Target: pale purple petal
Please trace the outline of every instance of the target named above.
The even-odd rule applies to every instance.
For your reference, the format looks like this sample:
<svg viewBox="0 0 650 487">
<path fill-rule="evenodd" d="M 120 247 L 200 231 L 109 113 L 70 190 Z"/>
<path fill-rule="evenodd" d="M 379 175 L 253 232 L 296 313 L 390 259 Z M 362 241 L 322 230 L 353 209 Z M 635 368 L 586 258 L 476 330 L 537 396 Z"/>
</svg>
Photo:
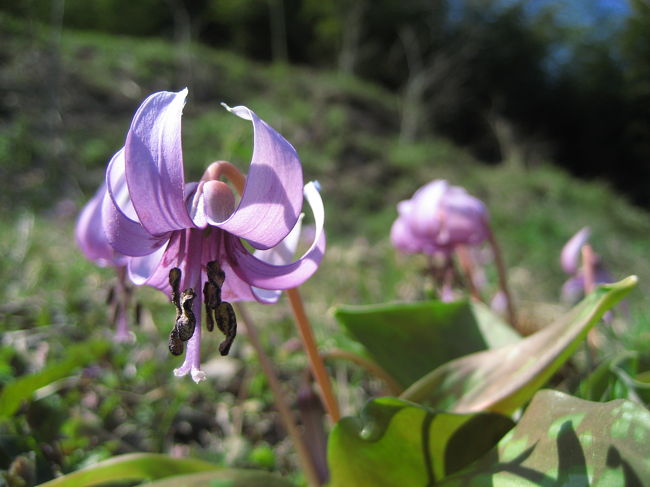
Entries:
<svg viewBox="0 0 650 487">
<path fill-rule="evenodd" d="M 440 230 L 436 239 L 438 245 L 454 245 L 458 243 L 473 244 L 481 243 L 486 240 L 488 233 L 488 211 L 484 204 L 478 199 L 468 194 L 463 188 L 452 186 L 447 190 L 441 203 L 439 212 Z"/>
<path fill-rule="evenodd" d="M 225 222 L 207 220 L 212 224 L 248 241 L 255 249 L 267 249 L 274 246 L 286 236 L 294 226 L 301 211 L 303 200 L 303 187 L 302 168 L 296 152 L 292 145 L 278 133 L 246 107 L 231 108 L 226 106 L 228 110 L 242 118 L 252 121 L 254 129 L 254 149 L 244 191 L 239 205 L 233 214 Z"/>
<path fill-rule="evenodd" d="M 584 295 L 585 285 L 583 274 L 579 274 L 566 281 L 562 287 L 561 294 L 563 301 L 567 303 L 573 304 L 579 301 Z"/>
<path fill-rule="evenodd" d="M 440 221 L 438 215 L 443 198 L 449 186 L 448 182 L 444 180 L 435 180 L 416 191 L 412 199 L 412 206 L 409 213 L 408 219 L 408 223 L 415 234 L 434 238 L 439 231 L 440 225 Z"/>
<path fill-rule="evenodd" d="M 171 244 L 171 240 L 167 246 L 162 246 L 151 254 L 139 257 L 133 257 L 129 260 L 128 267 L 128 272 L 130 280 L 136 285 L 143 285 L 147 284 L 164 292 L 170 292 L 168 280 L 169 270 L 173 267 L 177 267 L 177 265 L 172 265 L 165 268 L 161 263 L 166 251 Z"/>
<path fill-rule="evenodd" d="M 406 220 L 402 217 L 398 217 L 394 222 L 391 228 L 390 237 L 392 244 L 398 251 L 409 254 L 422 252 L 422 246 L 420 240 L 412 232 Z"/>
<path fill-rule="evenodd" d="M 98 190 L 91 200 L 85 205 L 81 212 L 77 221 L 75 232 L 76 240 L 78 245 L 87 258 L 95 262 L 100 266 L 113 265 L 124 265 L 126 262 L 126 257 L 118 253 L 114 249 L 109 243 L 103 228 L 102 215 L 102 204 L 106 191 L 106 186 L 104 183 Z"/>
<path fill-rule="evenodd" d="M 131 256 L 143 256 L 153 253 L 168 240 L 169 235 L 153 236 L 136 220 L 136 215 L 132 205 L 124 174 L 124 150 L 120 150 L 113 157 L 109 163 L 106 175 L 106 185 L 107 189 L 102 204 L 102 219 L 103 227 L 108 243 L 120 253 Z"/>
<path fill-rule="evenodd" d="M 271 249 L 255 251 L 253 255 L 263 261 L 273 265 L 286 265 L 293 261 L 294 257 L 300 238 L 304 214 L 301 214 L 296 224 L 287 237 L 277 245 Z M 252 290 L 257 300 L 265 304 L 272 304 L 278 301 L 281 295 L 281 290 L 271 290 L 252 287 Z"/>
<path fill-rule="evenodd" d="M 322 259 L 326 244 L 325 234 L 323 230 L 324 222 L 324 210 L 320 195 L 313 182 L 305 185 L 305 197 L 313 210 L 316 231 L 314 237 L 314 241 L 305 254 L 298 260 L 290 264 L 279 266 L 274 266 L 259 259 L 252 255 L 248 251 L 237 238 L 227 235 L 225 239 L 226 249 L 229 259 L 234 271 L 245 281 L 253 286 L 265 289 L 279 290 L 292 288 L 298 286 L 308 279 L 317 269 Z"/>
<path fill-rule="evenodd" d="M 581 256 L 581 250 L 590 237 L 591 232 L 589 227 L 584 227 L 573 236 L 565 245 L 562 250 L 560 259 L 562 268 L 568 274 L 575 274 L 578 269 Z"/>
<path fill-rule="evenodd" d="M 181 118 L 187 92 L 187 88 L 177 93 L 161 92 L 149 96 L 141 105 L 135 115 L 126 139 L 125 149 L 126 177 L 132 202 L 141 223 L 150 234 L 159 236 L 171 231 L 194 226 L 186 208 L 184 190 L 185 186 L 181 138 Z"/>
</svg>

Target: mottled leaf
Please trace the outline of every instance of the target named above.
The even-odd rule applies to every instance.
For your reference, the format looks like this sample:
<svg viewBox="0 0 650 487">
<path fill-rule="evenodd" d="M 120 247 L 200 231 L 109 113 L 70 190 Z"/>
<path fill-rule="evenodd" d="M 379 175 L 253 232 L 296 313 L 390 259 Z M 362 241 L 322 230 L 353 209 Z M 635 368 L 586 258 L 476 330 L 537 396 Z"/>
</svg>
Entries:
<svg viewBox="0 0 650 487">
<path fill-rule="evenodd" d="M 546 390 L 537 393 L 516 427 L 500 440 L 498 445 L 483 458 L 463 471 L 449 477 L 438 487 L 540 487 L 581 486 L 588 487 L 641 487 L 648 484 L 650 477 L 650 412 L 643 407 L 630 401 L 622 400 L 600 403 L 581 400 L 556 391 Z"/>
<path fill-rule="evenodd" d="M 533 396 L 571 355 L 590 330 L 606 312 L 626 295 L 636 285 L 637 277 L 631 276 L 617 283 L 599 286 L 566 315 L 556 322 L 517 343 L 465 356 L 442 365 L 415 383 L 399 397 L 419 403 L 426 403 L 437 409 L 459 412 L 469 412 L 487 410 L 509 414 L 519 408 Z"/>
<path fill-rule="evenodd" d="M 110 343 L 101 341 L 73 345 L 67 348 L 65 358 L 58 363 L 48 364 L 40 371 L 20 377 L 13 381 L 6 384 L 0 394 L 0 421 L 11 417 L 18 409 L 22 401 L 29 399 L 35 391 L 69 375 L 76 369 L 95 360 L 108 349 Z"/>
<path fill-rule="evenodd" d="M 175 458 L 161 454 L 138 453 L 118 456 L 98 463 L 94 465 L 42 484 L 38 487 L 87 487 L 105 484 L 110 482 L 141 481 L 148 481 L 186 474 L 220 470 L 219 467 L 205 461 L 188 458 Z"/>
<path fill-rule="evenodd" d="M 369 356 L 398 381 L 402 386 L 407 387 L 438 366 L 457 357 L 481 350 L 518 341 L 519 337 L 510 327 L 484 305 L 462 301 L 447 303 L 439 301 L 428 301 L 413 303 L 396 303 L 365 306 L 342 306 L 335 311 L 335 316 L 354 338 L 364 346 Z"/>
<path fill-rule="evenodd" d="M 341 419 L 331 432 L 328 447 L 328 460 L 331 476 L 330 487 L 367 486 L 371 487 L 418 486 L 431 486 L 437 480 L 466 466 L 493 447 L 498 441 L 513 425 L 510 419 L 500 415 L 489 413 L 479 413 L 463 415 L 447 413 L 437 413 L 427 408 L 394 398 L 381 398 L 370 401 L 359 417 L 349 417 Z"/>
</svg>

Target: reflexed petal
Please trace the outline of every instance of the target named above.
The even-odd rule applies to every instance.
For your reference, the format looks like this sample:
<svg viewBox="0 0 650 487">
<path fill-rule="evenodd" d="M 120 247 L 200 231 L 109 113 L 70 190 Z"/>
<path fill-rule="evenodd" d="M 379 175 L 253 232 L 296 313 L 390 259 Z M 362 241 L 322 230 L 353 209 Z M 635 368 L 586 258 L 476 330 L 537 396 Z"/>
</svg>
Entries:
<svg viewBox="0 0 650 487">
<path fill-rule="evenodd" d="M 113 157 L 109 163 L 106 175 L 106 182 L 107 190 L 103 199 L 102 208 L 102 217 L 103 227 L 108 243 L 120 253 L 131 256 L 143 256 L 153 253 L 168 240 L 169 235 L 155 236 L 151 235 L 135 218 L 136 216 L 132 206 L 127 185 L 124 176 L 124 151 L 120 150 Z"/>
<path fill-rule="evenodd" d="M 291 144 L 278 133 L 246 107 L 231 108 L 226 106 L 228 110 L 242 118 L 252 121 L 254 130 L 254 149 L 244 191 L 239 205 L 233 214 L 224 222 L 207 220 L 212 224 L 248 241 L 255 249 L 267 249 L 274 246 L 284 238 L 294 226 L 301 211 L 303 200 L 303 186 L 302 169 L 297 153 Z"/>
<path fill-rule="evenodd" d="M 404 253 L 417 253 L 422 252 L 422 246 L 419 240 L 411 231 L 405 219 L 399 216 L 394 222 L 391 228 L 390 237 L 392 245 L 398 250 Z"/>
<path fill-rule="evenodd" d="M 448 182 L 444 180 L 435 180 L 416 191 L 412 199 L 412 205 L 409 215 L 408 224 L 417 235 L 434 237 L 439 230 L 440 224 L 438 213 L 439 212 L 442 200 L 449 186 Z"/>
<path fill-rule="evenodd" d="M 168 280 L 169 270 L 177 265 L 172 265 L 166 268 L 161 266 L 162 258 L 166 251 L 171 245 L 171 243 L 166 246 L 162 246 L 154 252 L 145 256 L 131 258 L 128 264 L 128 271 L 130 280 L 136 285 L 142 285 L 147 284 L 166 293 L 170 291 Z"/>
<path fill-rule="evenodd" d="M 104 183 L 98 190 L 91 200 L 85 205 L 81 212 L 77 221 L 75 232 L 77 244 L 88 259 L 95 261 L 98 265 L 103 266 L 111 264 L 116 265 L 124 265 L 127 258 L 116 252 L 109 243 L 103 228 L 102 215 L 102 203 L 107 190 Z"/>
<path fill-rule="evenodd" d="M 302 221 L 305 214 L 301 214 L 296 224 L 289 234 L 276 246 L 265 250 L 258 250 L 254 252 L 254 256 L 265 262 L 275 265 L 285 265 L 293 261 L 296 249 L 300 240 L 300 236 L 302 228 Z"/>
<path fill-rule="evenodd" d="M 581 255 L 581 250 L 590 237 L 591 232 L 589 227 L 584 227 L 573 236 L 565 245 L 562 250 L 560 259 L 563 270 L 568 274 L 574 274 L 577 272 Z"/>
<path fill-rule="evenodd" d="M 301 214 L 296 224 L 287 237 L 276 246 L 270 249 L 255 251 L 253 255 L 259 259 L 270 264 L 276 265 L 286 265 L 293 261 L 294 257 L 300 238 L 304 214 Z M 270 290 L 253 287 L 251 288 L 257 300 L 266 304 L 276 303 L 281 295 L 281 290 Z"/>
<path fill-rule="evenodd" d="M 185 205 L 183 163 L 181 136 L 181 118 L 187 92 L 186 88 L 178 93 L 166 92 L 159 92 L 148 97 L 137 110 L 127 135 L 125 147 L 126 177 L 132 202 L 140 221 L 151 235 L 160 235 L 175 230 L 194 227 Z"/>
<path fill-rule="evenodd" d="M 304 187 L 305 196 L 313 211 L 316 229 L 312 245 L 302 257 L 291 264 L 276 266 L 263 261 L 250 254 L 239 240 L 230 235 L 226 235 L 225 242 L 227 253 L 234 271 L 245 281 L 253 286 L 265 289 L 278 290 L 293 288 L 303 283 L 316 271 L 322 259 L 326 244 L 325 234 L 323 230 L 324 222 L 324 210 L 320 195 L 313 182 Z"/>
</svg>

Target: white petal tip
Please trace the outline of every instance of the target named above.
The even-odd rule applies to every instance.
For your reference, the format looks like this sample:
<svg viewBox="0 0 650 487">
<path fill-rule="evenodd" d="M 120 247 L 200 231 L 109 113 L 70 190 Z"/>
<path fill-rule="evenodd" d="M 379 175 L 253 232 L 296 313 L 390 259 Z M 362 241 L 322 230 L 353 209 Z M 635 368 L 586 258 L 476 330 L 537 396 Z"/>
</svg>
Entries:
<svg viewBox="0 0 650 487">
<path fill-rule="evenodd" d="M 194 382 L 198 384 L 199 383 L 207 379 L 205 372 L 202 371 L 198 369 L 193 368 L 191 371 L 191 375 Z"/>
<path fill-rule="evenodd" d="M 230 107 L 226 103 L 222 102 L 221 104 L 225 109 L 234 114 L 245 120 L 252 120 L 252 112 L 247 107 L 243 106 Z"/>
<path fill-rule="evenodd" d="M 305 191 L 309 186 L 310 188 L 312 187 L 317 191 L 320 193 L 322 191 L 320 182 L 316 180 L 312 181 L 311 181 L 305 185 Z"/>
<path fill-rule="evenodd" d="M 179 367 L 181 368 L 174 369 L 173 372 L 176 377 L 181 377 L 186 375 L 190 372 L 192 379 L 197 383 L 207 379 L 205 372 L 197 368 L 193 367 L 188 372 L 188 369 L 184 367 Z"/>
</svg>

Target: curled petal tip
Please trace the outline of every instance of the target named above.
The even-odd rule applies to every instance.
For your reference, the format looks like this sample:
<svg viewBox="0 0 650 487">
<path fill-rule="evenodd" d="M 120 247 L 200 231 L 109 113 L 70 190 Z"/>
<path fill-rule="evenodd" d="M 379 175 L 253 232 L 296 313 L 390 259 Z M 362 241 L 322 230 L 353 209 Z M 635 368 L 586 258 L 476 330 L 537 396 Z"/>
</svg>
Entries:
<svg viewBox="0 0 650 487">
<path fill-rule="evenodd" d="M 192 368 L 188 371 L 187 367 L 181 367 L 173 370 L 174 375 L 177 377 L 181 377 L 187 375 L 189 371 L 191 376 L 195 383 L 203 382 L 207 377 L 205 373 L 201 370 L 195 367 L 190 367 Z"/>
<path fill-rule="evenodd" d="M 576 273 L 578 270 L 581 250 L 591 236 L 591 232 L 590 227 L 586 226 L 577 232 L 565 245 L 562 250 L 560 260 L 562 268 L 566 273 L 571 275 Z"/>
<path fill-rule="evenodd" d="M 322 188 L 320 182 L 316 180 L 308 182 L 305 186 L 305 191 L 307 191 L 307 186 L 312 187 L 317 191 L 320 193 L 322 190 Z"/>
<path fill-rule="evenodd" d="M 221 105 L 227 110 L 243 119 L 248 120 L 252 120 L 253 118 L 250 109 L 244 106 L 231 107 L 225 103 L 221 101 Z"/>
<path fill-rule="evenodd" d="M 199 369 L 192 368 L 191 372 L 191 376 L 195 383 L 199 383 L 207 379 L 205 372 Z"/>
</svg>

